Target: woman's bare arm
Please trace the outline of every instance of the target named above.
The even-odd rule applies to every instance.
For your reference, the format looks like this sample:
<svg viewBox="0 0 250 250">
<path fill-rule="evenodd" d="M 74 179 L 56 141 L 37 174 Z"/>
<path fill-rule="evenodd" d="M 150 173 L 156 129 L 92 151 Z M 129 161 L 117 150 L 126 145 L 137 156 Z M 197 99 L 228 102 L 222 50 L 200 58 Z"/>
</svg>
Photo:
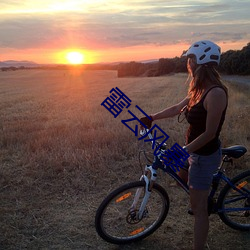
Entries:
<svg viewBox="0 0 250 250">
<path fill-rule="evenodd" d="M 189 100 L 189 98 L 187 97 L 184 99 L 179 103 L 175 105 L 165 109 L 157 113 L 151 115 L 153 119 L 153 120 L 157 120 L 167 118 L 172 117 L 180 113 L 181 109 L 188 104 Z"/>
</svg>

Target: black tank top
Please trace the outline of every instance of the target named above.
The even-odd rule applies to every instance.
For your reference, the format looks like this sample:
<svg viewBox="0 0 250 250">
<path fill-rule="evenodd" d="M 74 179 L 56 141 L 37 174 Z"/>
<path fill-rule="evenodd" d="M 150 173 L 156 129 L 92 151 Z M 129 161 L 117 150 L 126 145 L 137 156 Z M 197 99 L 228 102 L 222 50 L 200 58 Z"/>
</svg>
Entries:
<svg viewBox="0 0 250 250">
<path fill-rule="evenodd" d="M 190 108 L 190 110 L 187 109 L 185 114 L 187 120 L 190 125 L 187 132 L 186 137 L 186 142 L 187 144 L 191 142 L 195 139 L 200 135 L 205 132 L 206 128 L 206 122 L 207 112 L 204 107 L 203 104 L 206 96 L 209 92 L 212 89 L 218 87 L 223 89 L 222 87 L 218 86 L 213 86 L 207 91 L 199 102 Z M 219 137 L 222 126 L 225 119 L 225 117 L 227 106 L 226 107 L 222 114 L 215 138 L 214 138 L 205 145 L 193 153 L 195 153 L 201 155 L 209 155 L 217 151 L 220 146 L 220 142 Z"/>
</svg>

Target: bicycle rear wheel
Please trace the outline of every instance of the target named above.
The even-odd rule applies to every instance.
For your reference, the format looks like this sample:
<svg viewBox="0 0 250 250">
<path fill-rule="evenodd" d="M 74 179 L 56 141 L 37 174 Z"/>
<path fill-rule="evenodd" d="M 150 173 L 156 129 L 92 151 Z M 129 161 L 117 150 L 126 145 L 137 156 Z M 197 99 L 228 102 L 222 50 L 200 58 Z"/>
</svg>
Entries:
<svg viewBox="0 0 250 250">
<path fill-rule="evenodd" d="M 241 190 L 242 194 L 238 191 L 233 189 L 233 187 L 228 184 L 223 188 L 218 198 L 218 209 L 219 215 L 222 221 L 229 226 L 237 230 L 247 231 L 250 230 L 250 171 L 246 171 L 233 178 L 231 182 L 234 186 Z"/>
<path fill-rule="evenodd" d="M 136 182 L 129 183 L 122 186 L 111 193 L 105 198 L 96 212 L 95 225 L 97 233 L 105 240 L 114 244 L 124 244 L 133 242 L 144 238 L 153 233 L 163 222 L 167 215 L 169 208 L 169 198 L 167 192 L 159 185 L 155 183 L 153 186 L 151 194 L 144 211 L 142 219 L 138 219 L 138 211 L 144 196 L 145 186 L 145 181 L 138 181 Z M 135 194 L 138 189 L 142 189 L 136 208 L 131 211 L 131 206 L 134 200 Z"/>
</svg>

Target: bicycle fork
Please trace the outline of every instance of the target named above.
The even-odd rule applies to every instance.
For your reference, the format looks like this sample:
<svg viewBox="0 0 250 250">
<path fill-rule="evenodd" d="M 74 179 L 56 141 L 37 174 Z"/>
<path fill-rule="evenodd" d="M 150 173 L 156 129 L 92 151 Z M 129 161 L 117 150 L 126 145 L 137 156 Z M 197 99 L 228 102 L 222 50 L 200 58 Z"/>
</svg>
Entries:
<svg viewBox="0 0 250 250">
<path fill-rule="evenodd" d="M 144 176 L 143 174 L 140 179 L 141 181 L 144 180 L 146 185 L 145 184 L 145 188 L 139 188 L 136 191 L 134 199 L 130 209 L 130 213 L 134 211 L 135 212 L 139 204 L 138 203 L 142 193 L 143 189 L 144 189 L 144 196 L 139 209 L 136 219 L 140 221 L 145 215 L 146 210 L 146 206 L 151 194 L 151 192 L 153 185 L 156 180 L 157 176 L 156 170 L 150 165 L 147 165 L 146 164 Z"/>
</svg>

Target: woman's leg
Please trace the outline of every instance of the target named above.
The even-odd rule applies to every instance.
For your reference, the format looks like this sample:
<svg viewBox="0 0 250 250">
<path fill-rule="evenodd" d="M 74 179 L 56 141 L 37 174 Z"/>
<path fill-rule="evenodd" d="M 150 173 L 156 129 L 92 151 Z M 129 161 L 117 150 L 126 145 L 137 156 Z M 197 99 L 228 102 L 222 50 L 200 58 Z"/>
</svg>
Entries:
<svg viewBox="0 0 250 250">
<path fill-rule="evenodd" d="M 194 229 L 194 250 L 203 250 L 205 246 L 207 238 L 209 226 L 208 213 L 207 208 L 208 210 L 208 197 L 213 177 L 213 175 L 217 170 L 220 164 L 221 158 L 221 151 L 219 148 L 216 152 L 208 156 L 202 156 L 195 154 L 191 154 L 189 158 L 190 167 L 189 170 L 189 176 L 188 185 L 189 183 L 190 196 L 191 208 L 193 212 L 195 220 Z"/>
<path fill-rule="evenodd" d="M 205 249 L 205 244 L 206 244 L 209 226 L 208 212 L 207 209 L 207 202 L 208 198 L 209 190 L 198 190 L 190 188 L 190 196 L 191 208 L 194 214 L 195 223 L 194 224 L 194 249 L 197 250 L 201 250 Z"/>
</svg>

